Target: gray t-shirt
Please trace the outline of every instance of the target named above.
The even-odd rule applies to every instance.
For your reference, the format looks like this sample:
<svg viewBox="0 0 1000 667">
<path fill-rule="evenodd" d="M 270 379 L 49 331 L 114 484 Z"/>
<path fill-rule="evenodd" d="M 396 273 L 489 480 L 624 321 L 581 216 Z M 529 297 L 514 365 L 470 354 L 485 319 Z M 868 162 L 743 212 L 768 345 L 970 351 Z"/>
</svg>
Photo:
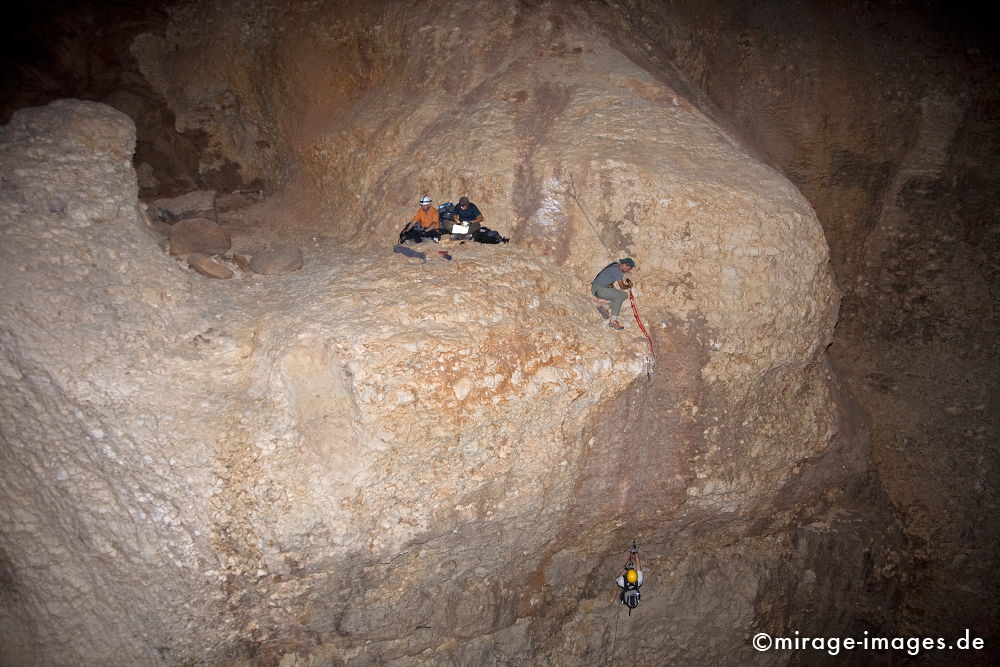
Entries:
<svg viewBox="0 0 1000 667">
<path fill-rule="evenodd" d="M 595 278 L 592 282 L 592 286 L 611 287 L 617 281 L 624 279 L 624 273 L 621 269 L 619 263 L 613 263 L 604 268 Z"/>
</svg>

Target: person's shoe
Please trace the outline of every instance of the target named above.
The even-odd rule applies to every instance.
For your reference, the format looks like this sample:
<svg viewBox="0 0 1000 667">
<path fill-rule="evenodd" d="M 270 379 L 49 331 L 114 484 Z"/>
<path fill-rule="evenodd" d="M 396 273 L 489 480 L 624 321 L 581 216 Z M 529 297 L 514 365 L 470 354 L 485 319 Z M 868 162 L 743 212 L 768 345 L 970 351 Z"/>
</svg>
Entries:
<svg viewBox="0 0 1000 667">
<path fill-rule="evenodd" d="M 607 320 L 610 318 L 610 313 L 609 309 L 605 306 L 598 306 L 597 309 L 598 312 L 602 318 L 602 319 Z"/>
<path fill-rule="evenodd" d="M 608 325 L 609 326 L 617 330 L 621 330 L 625 328 L 616 320 L 611 320 Z"/>
<path fill-rule="evenodd" d="M 437 237 L 432 237 L 432 241 L 435 243 L 439 243 L 439 238 Z"/>
</svg>

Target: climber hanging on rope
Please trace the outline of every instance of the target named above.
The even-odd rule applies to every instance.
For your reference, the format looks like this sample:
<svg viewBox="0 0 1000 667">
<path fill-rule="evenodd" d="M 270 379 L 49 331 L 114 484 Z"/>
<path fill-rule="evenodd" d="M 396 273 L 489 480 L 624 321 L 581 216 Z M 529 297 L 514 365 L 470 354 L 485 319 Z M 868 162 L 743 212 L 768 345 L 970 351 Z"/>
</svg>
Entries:
<svg viewBox="0 0 1000 667">
<path fill-rule="evenodd" d="M 640 599 L 640 593 L 639 589 L 643 583 L 643 574 L 636 544 L 634 539 L 628 560 L 617 578 L 616 582 L 620 589 L 620 602 L 629 608 L 629 613 L 638 606 Z"/>
<path fill-rule="evenodd" d="M 609 327 L 619 330 L 624 328 L 618 319 L 622 305 L 629 295 L 624 291 L 631 288 L 633 283 L 625 274 L 631 271 L 636 267 L 633 258 L 626 257 L 608 265 L 594 278 L 591 284 L 591 293 L 598 298 L 611 302 Z M 621 289 L 613 287 L 616 283 Z"/>
<path fill-rule="evenodd" d="M 619 281 L 619 285 L 623 290 L 628 289 L 627 293 L 637 325 L 649 344 L 650 354 L 655 358 L 655 352 L 652 339 L 646 330 L 640 317 L 632 290 L 632 281 L 623 275 L 635 267 L 635 262 L 630 258 L 626 257 L 605 267 L 592 282 L 591 290 L 594 295 L 611 303 L 612 311 L 605 319 L 610 319 L 609 326 L 619 330 L 624 328 L 617 319 L 620 312 L 620 308 L 626 296 L 625 292 L 613 288 L 615 281 Z M 564 193 L 576 202 L 595 235 L 609 255 L 613 259 L 613 255 L 590 218 L 575 192 L 575 185 L 571 175 L 570 186 Z M 651 358 L 646 356 L 647 378 L 652 385 Z M 604 274 L 609 271 L 613 274 L 609 277 Z"/>
</svg>

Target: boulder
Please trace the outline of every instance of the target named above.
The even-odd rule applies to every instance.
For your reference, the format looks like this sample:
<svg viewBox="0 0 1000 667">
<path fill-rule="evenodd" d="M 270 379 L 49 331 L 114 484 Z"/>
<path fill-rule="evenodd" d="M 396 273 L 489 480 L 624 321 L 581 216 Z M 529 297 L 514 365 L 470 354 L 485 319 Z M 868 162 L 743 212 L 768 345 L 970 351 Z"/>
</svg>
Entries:
<svg viewBox="0 0 1000 667">
<path fill-rule="evenodd" d="M 201 218 L 213 221 L 218 221 L 216 206 L 216 191 L 193 191 L 177 197 L 166 199 L 158 199 L 152 204 L 160 213 L 164 220 L 172 223 L 191 218 Z M 152 176 L 152 167 L 142 173 Z"/>
<path fill-rule="evenodd" d="M 226 212 L 241 209 L 260 202 L 263 197 L 263 193 L 259 190 L 250 190 L 246 191 L 221 192 L 216 195 L 216 207 L 219 212 Z"/>
<path fill-rule="evenodd" d="M 199 218 L 192 218 L 174 224 L 170 231 L 170 254 L 177 256 L 197 252 L 209 255 L 223 253 L 230 249 L 232 244 L 230 232 L 210 220 Z"/>
</svg>

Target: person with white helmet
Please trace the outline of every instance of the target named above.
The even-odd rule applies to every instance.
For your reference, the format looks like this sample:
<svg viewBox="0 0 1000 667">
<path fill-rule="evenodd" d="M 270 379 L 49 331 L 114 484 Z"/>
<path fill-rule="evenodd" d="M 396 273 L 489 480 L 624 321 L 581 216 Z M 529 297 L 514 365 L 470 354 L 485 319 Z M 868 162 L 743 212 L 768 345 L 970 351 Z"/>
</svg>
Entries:
<svg viewBox="0 0 1000 667">
<path fill-rule="evenodd" d="M 424 238 L 431 238 L 433 242 L 438 243 L 441 235 L 439 227 L 440 217 L 437 208 L 432 206 L 432 200 L 428 195 L 424 195 L 419 201 L 420 207 L 413 217 L 401 231 L 398 243 L 403 243 L 407 240 L 412 240 L 418 243 Z"/>
</svg>

